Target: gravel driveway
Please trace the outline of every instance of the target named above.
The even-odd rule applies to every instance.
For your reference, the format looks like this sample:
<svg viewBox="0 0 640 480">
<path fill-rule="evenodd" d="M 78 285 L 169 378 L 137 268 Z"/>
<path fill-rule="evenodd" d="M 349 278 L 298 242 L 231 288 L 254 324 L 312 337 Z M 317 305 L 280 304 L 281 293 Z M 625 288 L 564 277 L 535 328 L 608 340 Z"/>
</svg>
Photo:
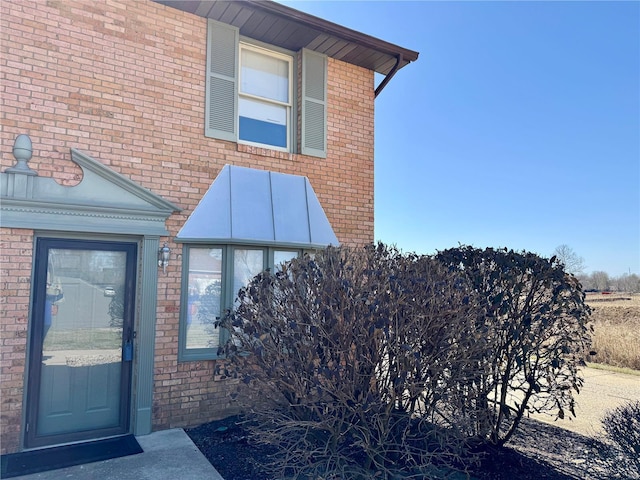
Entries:
<svg viewBox="0 0 640 480">
<path fill-rule="evenodd" d="M 601 421 L 606 412 L 624 404 L 640 399 L 640 375 L 632 375 L 587 367 L 582 370 L 582 374 L 585 380 L 583 387 L 576 397 L 577 406 L 575 410 L 576 418 L 568 416 L 564 419 L 555 421 L 549 415 L 532 415 L 532 418 L 578 433 L 591 437 L 604 434 Z"/>
</svg>

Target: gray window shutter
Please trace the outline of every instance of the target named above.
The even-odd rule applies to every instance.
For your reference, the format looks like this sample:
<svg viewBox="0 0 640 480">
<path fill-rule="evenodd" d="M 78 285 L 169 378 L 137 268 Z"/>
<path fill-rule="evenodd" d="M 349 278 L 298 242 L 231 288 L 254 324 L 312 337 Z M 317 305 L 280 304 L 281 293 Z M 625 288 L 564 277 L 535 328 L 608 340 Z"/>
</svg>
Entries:
<svg viewBox="0 0 640 480">
<path fill-rule="evenodd" d="M 327 57 L 314 51 L 303 49 L 302 54 L 302 82 L 301 143 L 301 153 L 307 155 L 326 158 L 327 152 L 327 76 Z"/>
<path fill-rule="evenodd" d="M 208 19 L 207 50 L 207 60 L 205 120 L 205 136 L 232 141 L 237 141 L 237 130 L 238 58 L 239 31 L 235 27 Z"/>
</svg>

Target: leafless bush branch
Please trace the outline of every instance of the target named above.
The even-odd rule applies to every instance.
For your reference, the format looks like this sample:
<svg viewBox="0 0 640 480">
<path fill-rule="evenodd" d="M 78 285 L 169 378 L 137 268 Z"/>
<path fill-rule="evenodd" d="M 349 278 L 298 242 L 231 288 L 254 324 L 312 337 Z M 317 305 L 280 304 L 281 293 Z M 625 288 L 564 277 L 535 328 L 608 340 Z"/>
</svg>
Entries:
<svg viewBox="0 0 640 480">
<path fill-rule="evenodd" d="M 466 425 L 459 425 L 458 419 L 466 419 L 452 410 L 463 404 L 459 385 L 476 377 L 474 358 L 484 349 L 482 334 L 475 329 L 477 309 L 465 280 L 449 273 L 432 258 L 401 254 L 380 244 L 366 249 L 329 249 L 311 258 L 293 261 L 280 272 L 258 276 L 240 295 L 240 306 L 228 320 L 233 334 L 225 353 L 236 360 L 238 371 L 257 396 L 278 400 L 279 409 L 254 407 L 258 423 L 254 430 L 258 441 L 278 446 L 279 454 L 273 459 L 274 475 L 316 479 L 330 473 L 340 478 L 394 478 L 401 473 L 405 479 L 444 476 L 444 466 L 464 469 L 470 460 L 467 447 Z"/>
</svg>

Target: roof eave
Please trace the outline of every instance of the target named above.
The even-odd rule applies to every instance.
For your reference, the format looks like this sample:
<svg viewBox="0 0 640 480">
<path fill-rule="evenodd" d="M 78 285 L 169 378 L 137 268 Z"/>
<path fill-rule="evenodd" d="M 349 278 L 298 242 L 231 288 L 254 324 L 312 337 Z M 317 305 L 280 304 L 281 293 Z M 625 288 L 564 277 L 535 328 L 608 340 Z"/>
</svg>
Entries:
<svg viewBox="0 0 640 480">
<path fill-rule="evenodd" d="M 419 53 L 369 35 L 348 28 L 328 21 L 323 19 L 294 9 L 270 0 L 235 0 L 241 3 L 250 4 L 255 8 L 261 9 L 286 18 L 293 18 L 297 21 L 307 26 L 341 38 L 347 41 L 370 47 L 376 50 L 392 56 L 396 58 L 401 54 L 405 61 L 404 65 L 417 60 Z"/>
<path fill-rule="evenodd" d="M 404 48 L 377 38 L 339 25 L 270 0 L 235 0 L 231 2 L 224 0 L 152 0 L 158 3 L 205 18 L 209 18 L 238 27 L 242 35 L 287 49 L 296 51 L 302 48 L 307 48 L 340 60 L 369 69 L 384 75 L 402 68 L 418 58 L 418 52 Z M 289 26 L 294 35 L 273 40 L 273 31 L 257 29 L 253 26 L 256 22 L 245 22 L 256 14 L 263 16 L 256 24 L 261 24 L 263 19 L 269 18 L 284 22 L 285 27 Z"/>
</svg>

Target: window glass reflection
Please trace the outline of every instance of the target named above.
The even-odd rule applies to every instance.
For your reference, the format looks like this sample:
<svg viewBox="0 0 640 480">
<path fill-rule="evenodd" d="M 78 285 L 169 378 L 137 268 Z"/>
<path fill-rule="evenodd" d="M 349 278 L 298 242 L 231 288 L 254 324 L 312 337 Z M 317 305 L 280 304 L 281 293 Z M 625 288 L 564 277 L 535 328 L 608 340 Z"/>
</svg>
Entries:
<svg viewBox="0 0 640 480">
<path fill-rule="evenodd" d="M 234 277 L 233 286 L 234 300 L 240 289 L 248 284 L 250 280 L 264 269 L 264 254 L 262 249 L 234 249 Z"/>
<path fill-rule="evenodd" d="M 222 295 L 222 248 L 190 248 L 189 253 L 189 268 L 186 322 L 186 349 L 217 347 L 219 338 L 219 330 L 215 323 L 221 313 Z"/>
<path fill-rule="evenodd" d="M 280 271 L 282 264 L 289 261 L 298 256 L 298 252 L 294 251 L 276 250 L 274 253 L 274 271 Z"/>
<path fill-rule="evenodd" d="M 43 349 L 45 360 L 51 364 L 57 361 L 68 364 L 69 360 L 58 356 L 73 351 L 91 352 L 96 355 L 98 351 L 119 362 L 124 310 L 124 289 L 126 253 L 121 251 L 82 250 L 72 249 L 53 249 L 49 249 L 46 280 L 45 307 L 43 322 Z"/>
</svg>

